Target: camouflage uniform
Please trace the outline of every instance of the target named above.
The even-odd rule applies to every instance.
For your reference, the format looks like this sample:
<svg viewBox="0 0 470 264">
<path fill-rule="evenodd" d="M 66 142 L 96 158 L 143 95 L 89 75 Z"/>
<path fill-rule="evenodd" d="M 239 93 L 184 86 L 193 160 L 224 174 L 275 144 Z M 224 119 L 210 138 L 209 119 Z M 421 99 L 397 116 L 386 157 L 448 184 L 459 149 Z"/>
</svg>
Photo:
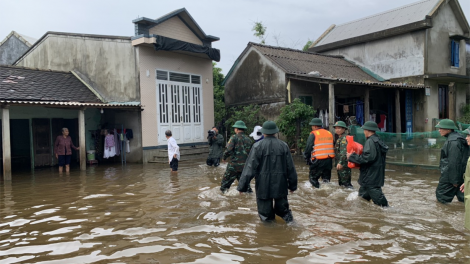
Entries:
<svg viewBox="0 0 470 264">
<path fill-rule="evenodd" d="M 348 187 L 352 187 L 351 180 L 351 170 L 348 166 L 347 156 L 347 146 L 346 133 L 343 133 L 337 140 L 335 146 L 335 157 L 336 165 L 340 164 L 344 167 L 343 168 L 342 170 L 337 170 L 338 176 L 338 182 L 340 186 Z"/>
<path fill-rule="evenodd" d="M 235 180 L 235 179 L 239 180 L 245 164 L 247 158 L 252 146 L 252 141 L 242 132 L 238 133 L 238 134 L 231 136 L 226 149 L 223 155 L 223 160 L 226 160 L 230 155 L 230 160 L 227 166 L 226 171 L 222 180 L 220 189 L 223 192 L 227 191 Z M 248 192 L 252 192 L 250 187 Z"/>
</svg>

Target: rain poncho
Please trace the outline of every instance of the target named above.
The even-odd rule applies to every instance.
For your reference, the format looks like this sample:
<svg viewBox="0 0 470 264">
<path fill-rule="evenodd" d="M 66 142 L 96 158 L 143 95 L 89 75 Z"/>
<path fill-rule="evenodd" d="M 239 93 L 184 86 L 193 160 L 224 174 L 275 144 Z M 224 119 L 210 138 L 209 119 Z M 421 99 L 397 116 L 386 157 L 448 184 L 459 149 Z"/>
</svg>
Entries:
<svg viewBox="0 0 470 264">
<path fill-rule="evenodd" d="M 470 159 L 469 157 L 466 168 L 464 183 L 465 183 L 465 188 L 464 192 L 465 198 L 465 229 L 466 227 L 469 231 L 470 229 Z"/>
<path fill-rule="evenodd" d="M 210 137 L 208 140 L 209 146 L 210 144 L 209 158 L 214 159 L 221 158 L 221 157 L 223 153 L 224 138 L 223 137 L 221 134 L 217 134 L 216 138 Z"/>
</svg>

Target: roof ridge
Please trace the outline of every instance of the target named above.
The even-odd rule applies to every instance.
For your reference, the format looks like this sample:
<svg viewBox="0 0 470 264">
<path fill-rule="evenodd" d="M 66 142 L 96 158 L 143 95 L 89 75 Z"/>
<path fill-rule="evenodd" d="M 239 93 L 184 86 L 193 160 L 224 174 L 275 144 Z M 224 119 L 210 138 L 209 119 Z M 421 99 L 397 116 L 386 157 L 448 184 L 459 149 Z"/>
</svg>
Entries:
<svg viewBox="0 0 470 264">
<path fill-rule="evenodd" d="M 301 61 L 317 63 L 319 64 L 332 65 L 343 67 L 358 67 L 358 66 L 351 63 L 347 61 L 345 61 L 349 63 L 352 65 L 343 65 L 335 63 L 330 63 L 318 62 L 313 60 L 301 59 L 292 58 L 285 56 L 281 56 L 269 54 L 263 53 L 263 55 L 268 56 L 276 57 L 280 58 L 284 58 L 290 60 Z M 341 59 L 343 59 L 342 57 Z"/>
<path fill-rule="evenodd" d="M 378 13 L 365 17 L 360 18 L 355 20 L 349 21 L 348 22 L 337 25 L 336 27 L 339 27 L 350 24 L 365 20 L 375 17 L 385 14 L 395 11 L 410 7 L 416 5 L 421 4 L 425 2 L 431 1 L 433 0 L 422 0 L 417 2 L 416 2 L 405 5 L 392 9 L 382 12 Z"/>
<path fill-rule="evenodd" d="M 0 68 L 6 68 L 21 69 L 28 70 L 39 71 L 43 71 L 59 73 L 71 73 L 71 71 L 64 71 L 48 69 L 44 69 L 28 67 L 23 66 L 9 65 L 0 65 Z"/>
<path fill-rule="evenodd" d="M 289 48 L 272 46 L 268 45 L 267 45 L 251 42 L 250 41 L 248 45 L 253 46 L 257 46 L 269 48 L 273 49 L 290 51 L 295 52 L 308 54 L 321 56 L 326 57 L 339 58 L 341 59 L 345 57 L 341 55 L 331 55 L 318 53 L 305 51 Z"/>
</svg>

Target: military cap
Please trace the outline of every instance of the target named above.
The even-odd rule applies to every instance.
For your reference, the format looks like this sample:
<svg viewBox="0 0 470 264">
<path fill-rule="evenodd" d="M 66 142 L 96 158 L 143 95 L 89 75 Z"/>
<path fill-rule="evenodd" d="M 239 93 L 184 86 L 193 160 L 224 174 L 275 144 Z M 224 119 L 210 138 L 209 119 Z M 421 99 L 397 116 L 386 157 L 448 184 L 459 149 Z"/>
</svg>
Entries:
<svg viewBox="0 0 470 264">
<path fill-rule="evenodd" d="M 435 126 L 436 128 L 449 129 L 454 130 L 458 130 L 458 129 L 453 121 L 449 119 L 442 119 L 444 120 L 440 120 L 440 122 Z"/>
<path fill-rule="evenodd" d="M 240 120 L 238 121 L 236 121 L 234 125 L 231 127 L 236 128 L 243 129 L 247 129 L 247 128 L 244 122 Z"/>
<path fill-rule="evenodd" d="M 310 121 L 309 125 L 314 126 L 318 126 L 322 127 L 323 125 L 322 120 L 319 118 L 314 118 Z"/>
<path fill-rule="evenodd" d="M 378 131 L 379 129 L 377 123 L 376 123 L 372 121 L 368 121 L 366 122 L 365 122 L 363 126 L 361 128 L 365 130 L 374 131 Z"/>
<path fill-rule="evenodd" d="M 264 122 L 262 127 L 260 131 L 262 131 L 260 132 L 267 135 L 271 135 L 279 132 L 279 130 L 275 122 L 271 121 L 268 121 Z"/>
<path fill-rule="evenodd" d="M 470 135 L 470 128 L 465 129 L 463 132 L 462 130 L 462 134 L 469 135 Z"/>
<path fill-rule="evenodd" d="M 341 127 L 347 129 L 349 128 L 347 127 L 345 122 L 341 121 L 337 121 L 333 126 L 334 128 L 337 127 Z"/>
</svg>

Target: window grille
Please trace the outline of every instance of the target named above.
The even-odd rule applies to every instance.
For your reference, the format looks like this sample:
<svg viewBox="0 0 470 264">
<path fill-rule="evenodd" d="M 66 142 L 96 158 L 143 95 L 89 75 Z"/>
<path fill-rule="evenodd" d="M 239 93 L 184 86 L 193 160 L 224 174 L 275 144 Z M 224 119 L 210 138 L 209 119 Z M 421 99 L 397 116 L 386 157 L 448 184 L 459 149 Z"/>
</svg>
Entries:
<svg viewBox="0 0 470 264">
<path fill-rule="evenodd" d="M 185 74 L 170 72 L 169 77 L 170 77 L 170 81 L 181 82 L 186 83 L 190 83 L 190 76 L 189 74 Z"/>
<path fill-rule="evenodd" d="M 166 71 L 161 71 L 157 70 L 157 79 L 160 80 L 168 80 L 168 72 Z"/>
</svg>

